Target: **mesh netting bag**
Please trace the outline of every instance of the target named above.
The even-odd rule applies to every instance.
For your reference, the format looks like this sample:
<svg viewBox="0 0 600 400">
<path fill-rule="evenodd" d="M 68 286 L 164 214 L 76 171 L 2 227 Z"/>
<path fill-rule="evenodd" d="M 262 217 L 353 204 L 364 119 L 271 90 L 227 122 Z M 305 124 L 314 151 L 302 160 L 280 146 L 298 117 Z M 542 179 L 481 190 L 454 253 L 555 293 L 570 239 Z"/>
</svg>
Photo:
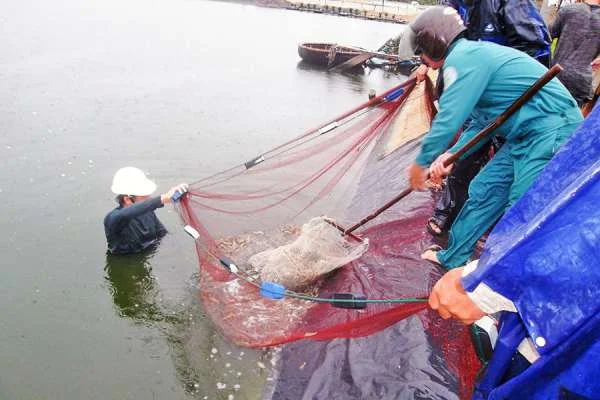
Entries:
<svg viewBox="0 0 600 400">
<path fill-rule="evenodd" d="M 328 221 L 326 217 L 315 217 L 302 226 L 299 236 L 291 243 L 272 249 L 265 250 L 250 257 L 248 261 L 251 267 L 258 271 L 262 281 L 275 282 L 281 284 L 289 289 L 301 289 L 315 283 L 326 274 L 362 256 L 368 250 L 368 239 L 361 241 L 350 239 L 340 233 L 338 229 Z"/>
</svg>

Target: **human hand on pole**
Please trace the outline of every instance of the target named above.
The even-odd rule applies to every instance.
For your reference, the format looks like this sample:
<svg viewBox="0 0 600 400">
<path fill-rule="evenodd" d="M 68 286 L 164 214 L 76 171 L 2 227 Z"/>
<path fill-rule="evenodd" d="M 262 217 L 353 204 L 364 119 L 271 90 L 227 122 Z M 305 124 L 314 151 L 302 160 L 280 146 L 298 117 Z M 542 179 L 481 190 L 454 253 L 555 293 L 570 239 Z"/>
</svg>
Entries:
<svg viewBox="0 0 600 400">
<path fill-rule="evenodd" d="M 181 183 L 181 184 L 174 186 L 171 188 L 166 192 L 161 195 L 161 200 L 162 204 L 174 203 L 173 197 L 174 197 L 177 193 L 178 195 L 177 199 L 187 192 L 188 192 L 190 186 L 186 183 Z"/>
<path fill-rule="evenodd" d="M 450 158 L 453 154 L 446 152 L 437 157 L 437 159 L 429 166 L 430 179 L 435 182 L 439 181 L 450 174 L 454 164 L 450 164 L 447 166 L 444 165 L 445 161 Z"/>
<path fill-rule="evenodd" d="M 420 166 L 414 162 L 407 170 L 407 174 L 409 179 L 409 183 L 412 189 L 420 191 L 425 190 L 429 188 L 427 181 L 428 177 L 428 169 Z"/>
<path fill-rule="evenodd" d="M 435 285 L 429 297 L 429 304 L 432 309 L 437 311 L 443 319 L 454 318 L 460 320 L 463 324 L 469 325 L 486 315 L 469 297 L 466 293 L 461 282 L 463 267 L 453 269 L 446 273 Z"/>
</svg>

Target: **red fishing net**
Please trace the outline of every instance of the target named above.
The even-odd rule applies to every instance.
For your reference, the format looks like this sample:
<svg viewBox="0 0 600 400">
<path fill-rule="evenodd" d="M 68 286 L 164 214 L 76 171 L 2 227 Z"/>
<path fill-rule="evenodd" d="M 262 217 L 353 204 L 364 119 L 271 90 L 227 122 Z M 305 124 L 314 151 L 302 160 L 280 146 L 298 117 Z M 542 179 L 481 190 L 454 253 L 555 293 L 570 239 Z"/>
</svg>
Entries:
<svg viewBox="0 0 600 400">
<path fill-rule="evenodd" d="M 252 279 L 260 281 L 260 274 L 248 263 L 251 257 L 266 250 L 281 248 L 298 238 L 302 225 L 315 217 L 326 216 L 344 228 L 350 226 L 372 212 L 406 187 L 405 169 L 414 159 L 420 136 L 426 132 L 434 111 L 431 99 L 431 81 L 421 86 L 411 80 L 312 130 L 245 163 L 192 184 L 190 193 L 181 200 L 178 209 L 184 223 L 196 229 L 200 235 L 196 247 L 200 265 L 200 291 L 206 311 L 225 336 L 237 344 L 250 347 L 271 346 L 307 338 L 317 340 L 368 336 L 417 313 L 433 344 L 439 347 L 449 370 L 458 378 L 461 396 L 469 392 L 478 364 L 467 329 L 454 322 L 443 321 L 427 308 L 427 303 L 376 303 L 359 310 L 334 307 L 330 304 L 287 298 L 276 300 L 262 297 L 257 287 L 237 277 L 222 266 L 218 259 L 228 257 Z M 414 193 L 356 232 L 363 240 L 368 239 L 368 249 L 340 268 L 299 289 L 304 295 L 330 299 L 334 293 L 350 293 L 363 295 L 370 299 L 397 299 L 426 297 L 441 273 L 438 268 L 421 260 L 419 255 L 429 243 L 424 227 L 431 210 L 431 199 L 429 193 Z"/>
</svg>

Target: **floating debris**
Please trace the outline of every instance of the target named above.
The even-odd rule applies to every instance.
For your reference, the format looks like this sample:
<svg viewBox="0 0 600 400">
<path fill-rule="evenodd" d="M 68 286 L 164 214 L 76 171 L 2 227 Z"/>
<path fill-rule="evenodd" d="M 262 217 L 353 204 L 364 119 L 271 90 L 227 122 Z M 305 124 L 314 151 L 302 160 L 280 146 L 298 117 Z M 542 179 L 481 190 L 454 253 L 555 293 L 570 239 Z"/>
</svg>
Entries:
<svg viewBox="0 0 600 400">
<path fill-rule="evenodd" d="M 218 353 L 218 349 L 214 348 L 212 348 L 211 352 L 212 354 L 216 354 Z"/>
<path fill-rule="evenodd" d="M 227 385 L 225 383 L 217 382 L 216 387 L 217 385 L 217 389 L 221 390 L 226 389 Z"/>
</svg>

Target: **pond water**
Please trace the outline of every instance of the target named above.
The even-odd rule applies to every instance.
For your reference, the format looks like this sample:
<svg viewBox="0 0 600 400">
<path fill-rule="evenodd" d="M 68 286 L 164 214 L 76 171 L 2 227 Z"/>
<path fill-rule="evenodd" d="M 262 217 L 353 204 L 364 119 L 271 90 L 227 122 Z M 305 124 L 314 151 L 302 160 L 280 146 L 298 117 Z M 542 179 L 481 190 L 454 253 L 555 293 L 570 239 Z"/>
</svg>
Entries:
<svg viewBox="0 0 600 400">
<path fill-rule="evenodd" d="M 197 302 L 196 276 L 198 268 L 192 243 L 182 230 L 175 212 L 168 206 L 157 214 L 171 232 L 153 253 L 128 257 L 106 257 L 102 219 L 115 204 L 109 188 L 113 172 L 125 165 L 141 167 L 164 190 L 180 181 L 191 181 L 243 161 L 366 100 L 370 88 L 380 92 L 399 83 L 404 77 L 368 70 L 361 74 L 327 73 L 301 63 L 295 47 L 302 41 L 334 42 L 375 49 L 402 29 L 400 25 L 210 1 L 23 0 L 4 4 L 2 16 L 0 79 L 0 200 L 4 205 L 0 221 L 3 278 L 0 284 L 0 399 L 89 399 L 260 398 L 270 383 L 275 352 L 240 349 L 221 339 Z"/>
</svg>

